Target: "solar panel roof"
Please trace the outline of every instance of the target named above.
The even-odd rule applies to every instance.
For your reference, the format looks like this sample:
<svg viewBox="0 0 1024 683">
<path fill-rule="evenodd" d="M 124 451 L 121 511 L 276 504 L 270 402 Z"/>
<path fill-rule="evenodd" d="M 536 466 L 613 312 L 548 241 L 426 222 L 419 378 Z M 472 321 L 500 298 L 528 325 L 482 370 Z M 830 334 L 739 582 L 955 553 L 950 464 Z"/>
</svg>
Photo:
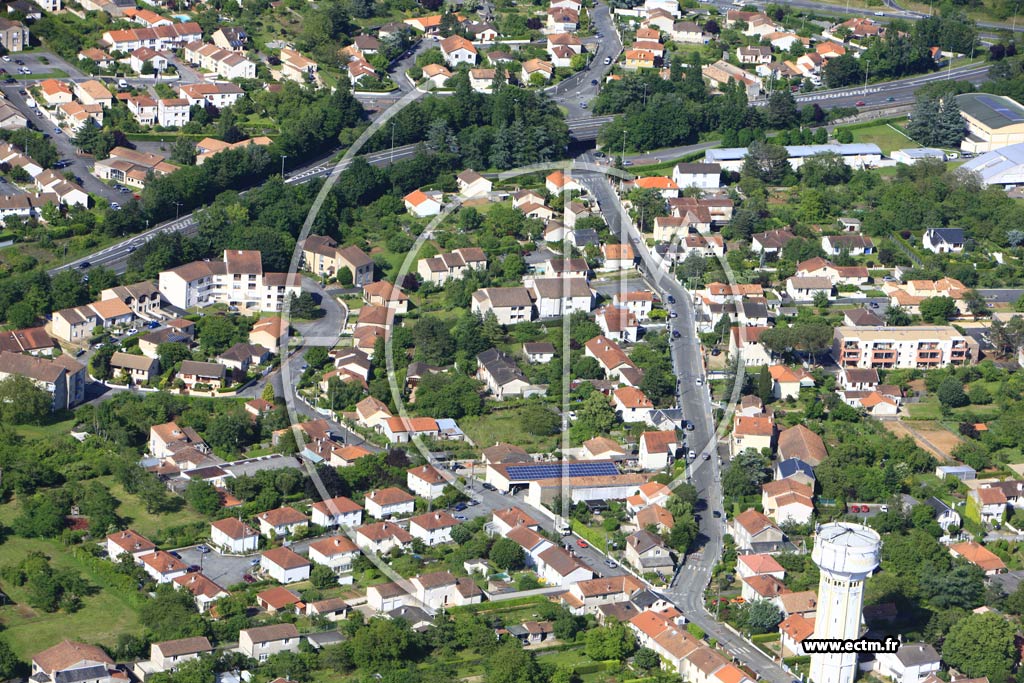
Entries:
<svg viewBox="0 0 1024 683">
<path fill-rule="evenodd" d="M 507 475 L 510 480 L 533 480 L 552 479 L 562 477 L 608 476 L 620 474 L 617 468 L 613 462 L 570 462 L 568 463 L 550 463 L 513 465 L 506 468 Z"/>
<path fill-rule="evenodd" d="M 1024 107 L 1015 101 L 1007 97 L 974 93 L 966 93 L 957 97 L 957 103 L 962 112 L 992 129 L 997 129 L 1008 126 L 1024 123 Z"/>
</svg>

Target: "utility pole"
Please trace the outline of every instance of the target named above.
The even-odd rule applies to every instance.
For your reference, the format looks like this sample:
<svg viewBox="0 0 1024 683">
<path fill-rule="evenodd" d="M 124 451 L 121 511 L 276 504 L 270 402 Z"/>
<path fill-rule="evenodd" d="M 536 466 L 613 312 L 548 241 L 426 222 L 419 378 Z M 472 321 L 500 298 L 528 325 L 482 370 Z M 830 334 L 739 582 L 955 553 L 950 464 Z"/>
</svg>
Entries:
<svg viewBox="0 0 1024 683">
<path fill-rule="evenodd" d="M 867 94 L 869 71 L 870 64 L 869 61 L 865 61 L 865 77 L 864 94 Z"/>
<path fill-rule="evenodd" d="M 176 211 L 176 219 L 174 220 L 178 220 L 180 215 L 180 208 L 182 204 L 181 202 L 177 201 L 175 201 Z"/>
<path fill-rule="evenodd" d="M 391 124 L 391 140 L 390 163 L 394 163 L 394 147 L 395 129 L 396 121 L 392 119 Z"/>
<path fill-rule="evenodd" d="M 285 176 L 285 161 L 287 157 L 287 155 L 281 155 L 281 174 L 282 180 Z"/>
</svg>

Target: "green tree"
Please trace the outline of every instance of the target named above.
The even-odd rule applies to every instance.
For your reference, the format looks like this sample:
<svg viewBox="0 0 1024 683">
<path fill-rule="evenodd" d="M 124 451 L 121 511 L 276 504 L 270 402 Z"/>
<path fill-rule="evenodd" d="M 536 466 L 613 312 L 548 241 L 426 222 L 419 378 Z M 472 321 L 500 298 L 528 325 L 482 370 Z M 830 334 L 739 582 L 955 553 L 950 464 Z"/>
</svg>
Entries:
<svg viewBox="0 0 1024 683">
<path fill-rule="evenodd" d="M 222 504 L 219 492 L 209 483 L 199 480 L 191 480 L 186 487 L 184 493 L 184 498 L 189 505 L 195 510 L 203 515 L 212 516 L 221 508 Z"/>
<path fill-rule="evenodd" d="M 191 350 L 187 344 L 180 342 L 165 342 L 157 346 L 157 353 L 160 367 L 163 372 L 174 367 L 183 360 L 192 359 Z"/>
<path fill-rule="evenodd" d="M 952 298 L 944 296 L 928 297 L 919 303 L 919 310 L 922 318 L 927 321 L 936 324 L 944 324 L 954 317 L 957 312 L 955 301 Z"/>
<path fill-rule="evenodd" d="M 1017 653 L 1014 643 L 1015 627 L 1001 615 L 992 612 L 983 614 L 970 614 L 952 626 L 942 646 L 943 660 L 950 666 L 973 678 L 988 677 L 990 681 L 1006 681 L 1017 659 Z"/>
<path fill-rule="evenodd" d="M 894 305 L 889 307 L 886 312 L 886 324 L 892 326 L 909 326 L 912 321 L 910 314 L 902 307 L 898 305 Z"/>
<path fill-rule="evenodd" d="M 937 390 L 936 394 L 941 404 L 948 408 L 956 408 L 968 405 L 970 401 L 967 395 L 964 391 L 962 382 L 953 377 L 948 377 L 942 381 Z"/>
<path fill-rule="evenodd" d="M 6 313 L 6 319 L 12 328 L 24 328 L 32 326 L 37 321 L 37 314 L 33 306 L 28 301 L 19 301 L 9 306 Z"/>
<path fill-rule="evenodd" d="M 521 427 L 524 432 L 536 436 L 551 436 L 559 433 L 561 425 L 561 417 L 542 402 L 532 402 L 523 407 L 520 417 Z"/>
<path fill-rule="evenodd" d="M 744 614 L 747 625 L 750 631 L 755 634 L 773 632 L 782 620 L 782 614 L 776 605 L 766 600 L 757 600 L 744 605 Z"/>
<path fill-rule="evenodd" d="M 571 439 L 576 443 L 580 443 L 601 434 L 607 434 L 615 423 L 616 417 L 614 410 L 606 397 L 599 392 L 592 392 L 583 402 L 581 406 L 577 411 L 577 416 L 570 428 Z"/>
<path fill-rule="evenodd" d="M 814 188 L 848 183 L 852 175 L 852 170 L 841 156 L 833 152 L 825 152 L 810 156 L 800 165 L 800 173 L 805 185 Z"/>
<path fill-rule="evenodd" d="M 466 375 L 451 372 L 445 373 L 429 374 L 421 379 L 416 391 L 415 411 L 421 415 L 437 418 L 445 418 L 458 419 L 467 415 L 478 415 L 483 412 L 484 402 L 479 390 L 479 383 Z"/>
<path fill-rule="evenodd" d="M 488 665 L 485 669 L 484 678 L 484 683 L 543 683 L 547 677 L 538 664 L 533 653 L 523 650 L 518 641 L 510 640 L 504 640 L 488 660 Z"/>
<path fill-rule="evenodd" d="M 289 297 L 288 309 L 292 317 L 301 320 L 309 320 L 316 319 L 324 315 L 324 311 L 317 305 L 310 292 L 306 291 L 302 291 L 298 296 L 292 293 Z"/>
<path fill-rule="evenodd" d="M 498 567 L 504 570 L 512 570 L 521 569 L 525 563 L 525 557 L 523 549 L 519 544 L 510 539 L 502 537 L 496 540 L 492 546 L 489 553 L 489 559 Z"/>
<path fill-rule="evenodd" d="M 741 176 L 755 178 L 767 184 L 779 184 L 792 170 L 788 160 L 788 152 L 784 146 L 760 141 L 754 141 L 750 145 L 742 167 Z"/>
<path fill-rule="evenodd" d="M 417 358 L 430 364 L 443 366 L 453 363 L 456 345 L 449 328 L 448 322 L 433 316 L 420 319 L 413 328 L 412 332 Z"/>
<path fill-rule="evenodd" d="M 758 374 L 756 387 L 758 396 L 761 400 L 766 405 L 773 400 L 773 393 L 774 381 L 769 370 L 768 366 L 761 366 Z"/>
<path fill-rule="evenodd" d="M 589 658 L 599 661 L 611 660 L 622 661 L 631 655 L 636 649 L 636 638 L 632 631 L 622 623 L 617 621 L 601 627 L 590 629 L 585 635 L 585 652 Z"/>
<path fill-rule="evenodd" d="M 647 647 L 642 647 L 635 654 L 633 662 L 641 670 L 648 672 L 652 671 L 660 667 L 661 661 L 659 654 Z"/>
<path fill-rule="evenodd" d="M 37 386 L 29 378 L 19 375 L 12 375 L 0 381 L 0 422 L 11 425 L 34 423 L 41 423 L 50 413 L 53 406 L 53 398 L 48 392 Z"/>
<path fill-rule="evenodd" d="M 27 669 L 27 665 L 17 657 L 6 641 L 0 640 L 0 679 L 7 680 L 24 675 Z"/>
<path fill-rule="evenodd" d="M 338 585 L 338 577 L 332 569 L 326 565 L 316 564 L 310 572 L 310 581 L 314 588 L 323 589 L 330 588 Z"/>
</svg>

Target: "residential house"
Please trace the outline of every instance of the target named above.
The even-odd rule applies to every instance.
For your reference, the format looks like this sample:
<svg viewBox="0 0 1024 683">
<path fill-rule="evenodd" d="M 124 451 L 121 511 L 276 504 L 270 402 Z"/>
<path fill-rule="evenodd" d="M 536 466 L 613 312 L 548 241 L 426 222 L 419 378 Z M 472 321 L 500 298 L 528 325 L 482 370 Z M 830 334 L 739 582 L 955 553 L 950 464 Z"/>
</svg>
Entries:
<svg viewBox="0 0 1024 683">
<path fill-rule="evenodd" d="M 374 490 L 366 495 L 364 503 L 365 510 L 368 515 L 376 519 L 385 519 L 409 516 L 414 510 L 415 497 L 404 491 L 395 487 L 386 487 L 386 488 Z"/>
<path fill-rule="evenodd" d="M 801 388 L 814 386 L 814 379 L 812 375 L 802 368 L 792 369 L 784 365 L 772 365 L 769 369 L 773 384 L 772 393 L 776 399 L 798 399 Z"/>
<path fill-rule="evenodd" d="M 175 579 L 187 573 L 187 565 L 179 559 L 161 550 L 155 551 L 141 555 L 140 560 L 144 569 L 149 576 L 158 583 L 169 583 Z"/>
<path fill-rule="evenodd" d="M 628 310 L 638 321 L 644 321 L 649 319 L 653 308 L 654 296 L 652 292 L 647 290 L 635 290 L 626 292 L 616 292 L 612 299 L 613 305 L 617 308 Z"/>
<path fill-rule="evenodd" d="M 962 522 L 960 515 L 956 512 L 948 505 L 932 495 L 922 503 L 931 508 L 935 514 L 935 520 L 943 531 L 947 532 L 953 527 L 960 527 Z"/>
<path fill-rule="evenodd" d="M 741 578 L 749 578 L 755 576 L 770 576 L 782 581 L 785 577 L 785 570 L 770 554 L 747 554 L 738 556 L 736 565 L 737 573 Z"/>
<path fill-rule="evenodd" d="M 659 570 L 669 574 L 674 566 L 669 550 L 659 536 L 645 529 L 641 529 L 627 536 L 624 556 L 629 565 L 639 572 L 644 573 Z"/>
<path fill-rule="evenodd" d="M 922 246 L 926 249 L 936 254 L 949 253 L 959 253 L 964 250 L 965 238 L 963 229 L 957 228 L 929 228 L 924 233 L 922 240 Z"/>
<path fill-rule="evenodd" d="M 341 495 L 330 499 L 314 503 L 311 507 L 311 520 L 313 524 L 326 528 L 339 527 L 355 528 L 361 524 L 363 508 L 349 498 Z"/>
<path fill-rule="evenodd" d="M 311 567 L 311 562 L 287 547 L 278 547 L 261 553 L 260 564 L 260 569 L 269 576 L 280 583 L 287 584 L 305 580 L 309 578 Z"/>
<path fill-rule="evenodd" d="M 769 257 L 777 257 L 781 252 L 786 243 L 795 238 L 795 234 L 791 231 L 786 229 L 777 229 L 753 235 L 751 239 L 751 250 L 757 253 L 763 253 Z"/>
<path fill-rule="evenodd" d="M 478 289 L 472 296 L 471 309 L 473 313 L 483 316 L 489 312 L 493 312 L 499 324 L 506 325 L 532 320 L 533 301 L 528 290 L 524 287 L 517 287 L 495 288 Z"/>
<path fill-rule="evenodd" d="M 555 359 L 556 351 L 554 345 L 548 342 L 525 342 L 523 345 L 523 353 L 527 361 L 532 364 L 542 364 L 550 362 Z"/>
<path fill-rule="evenodd" d="M 438 192 L 427 193 L 418 189 L 411 192 L 404 197 L 405 208 L 410 213 L 418 217 L 429 217 L 438 215 L 443 208 L 442 195 Z"/>
<path fill-rule="evenodd" d="M 595 319 L 602 332 L 608 338 L 620 342 L 632 343 L 638 340 L 640 327 L 635 315 L 629 309 L 612 306 L 605 306 L 595 312 Z"/>
<path fill-rule="evenodd" d="M 477 604 L 482 601 L 483 593 L 471 579 L 459 578 L 446 571 L 440 571 L 413 577 L 411 581 L 416 599 L 431 610 L 439 610 L 447 607 Z"/>
<path fill-rule="evenodd" d="M 731 520 L 730 529 L 737 547 L 740 551 L 757 552 L 775 552 L 782 548 L 786 538 L 783 533 L 775 523 L 765 515 L 753 509 L 748 509 Z"/>
<path fill-rule="evenodd" d="M 159 290 L 168 303 L 183 309 L 206 306 L 220 303 L 247 311 L 281 311 L 287 297 L 301 294 L 301 280 L 298 274 L 263 272 L 261 252 L 253 250 L 225 250 L 221 260 L 197 261 L 159 273 Z M 266 348 L 276 348 L 277 344 L 270 344 Z"/>
<path fill-rule="evenodd" d="M 646 431 L 641 435 L 638 456 L 638 463 L 640 468 L 646 470 L 663 470 L 670 462 L 674 461 L 677 450 L 681 447 L 682 441 L 673 429 L 666 431 Z"/>
<path fill-rule="evenodd" d="M 432 418 L 421 417 L 417 418 L 404 418 L 395 416 L 386 420 L 382 426 L 382 432 L 391 443 L 408 443 L 417 437 L 430 439 L 441 437 L 441 432 L 438 421 Z"/>
<path fill-rule="evenodd" d="M 301 602 L 301 598 L 299 594 L 282 586 L 275 586 L 257 593 L 256 598 L 257 606 L 270 614 L 273 614 L 286 611 L 291 612 L 297 609 L 297 605 Z"/>
<path fill-rule="evenodd" d="M 650 399 L 639 389 L 635 387 L 620 387 L 612 392 L 612 404 L 616 411 L 620 415 L 623 422 L 646 422 L 654 408 Z"/>
<path fill-rule="evenodd" d="M 429 282 L 442 287 L 449 279 L 459 279 L 472 270 L 484 270 L 487 266 L 487 258 L 482 249 L 474 247 L 455 249 L 450 253 L 419 259 L 417 267 L 417 271 L 424 282 Z"/>
<path fill-rule="evenodd" d="M 453 35 L 441 41 L 440 46 L 441 51 L 444 58 L 449 67 L 455 67 L 460 64 L 464 63 L 472 65 L 476 63 L 478 55 L 476 48 L 470 41 L 463 37 L 458 35 Z"/>
<path fill-rule="evenodd" d="M 308 528 L 309 518 L 291 506 L 285 506 L 258 514 L 257 518 L 260 528 L 260 533 L 268 538 L 273 539 L 292 535 L 299 529 Z"/>
<path fill-rule="evenodd" d="M 312 83 L 320 85 L 319 67 L 317 62 L 306 57 L 293 49 L 285 47 L 280 50 L 281 74 L 283 78 L 297 82 L 301 84 Z"/>
<path fill-rule="evenodd" d="M 225 553 L 243 554 L 256 551 L 259 544 L 259 533 L 239 519 L 233 517 L 229 517 L 215 521 L 211 525 L 211 542 Z"/>
<path fill-rule="evenodd" d="M 739 415 L 734 418 L 733 428 L 730 440 L 730 451 L 733 457 L 748 449 L 752 449 L 760 453 L 764 449 L 771 450 L 774 442 L 775 428 L 774 421 L 771 416 L 762 416 L 750 417 Z"/>
<path fill-rule="evenodd" d="M 385 521 L 361 526 L 356 529 L 356 543 L 362 549 L 372 551 L 378 554 L 386 554 L 394 548 L 406 548 L 412 543 L 413 537 L 406 530 L 394 523 Z"/>
<path fill-rule="evenodd" d="M 456 175 L 456 181 L 461 195 L 466 198 L 485 197 L 490 194 L 492 187 L 492 182 L 472 169 L 468 169 Z"/>
<path fill-rule="evenodd" d="M 786 292 L 792 301 L 806 303 L 813 302 L 817 297 L 824 295 L 828 301 L 834 298 L 832 281 L 827 277 L 816 277 L 794 276 L 786 279 Z"/>
<path fill-rule="evenodd" d="M 301 638 L 294 624 L 288 623 L 277 624 L 240 630 L 239 635 L 238 651 L 244 655 L 260 662 L 266 661 L 270 656 L 283 652 L 298 652 Z"/>
<path fill-rule="evenodd" d="M 938 672 L 941 666 L 941 659 L 937 651 L 928 643 L 901 643 L 896 653 L 880 652 L 875 655 L 874 669 L 879 675 L 889 678 L 895 683 L 919 683 Z"/>
<path fill-rule="evenodd" d="M 63 639 L 60 643 L 34 654 L 31 661 L 32 679 L 39 682 L 78 681 L 90 683 L 110 683 L 115 680 L 124 680 L 124 674 L 115 669 L 114 661 L 98 646 Z"/>
<path fill-rule="evenodd" d="M 174 590 L 186 590 L 192 594 L 199 613 L 206 613 L 216 601 L 229 595 L 226 590 L 200 572 L 191 572 L 173 579 Z"/>
<path fill-rule="evenodd" d="M 594 292 L 584 277 L 544 277 L 525 280 L 525 287 L 536 307 L 538 318 L 543 319 L 563 317 L 568 316 L 577 311 L 589 312 L 593 308 Z"/>
<path fill-rule="evenodd" d="M 215 363 L 202 362 L 186 360 L 181 363 L 175 379 L 180 379 L 189 391 L 211 391 L 219 389 L 225 385 L 226 375 L 226 366 Z"/>
<path fill-rule="evenodd" d="M 451 531 L 460 523 L 451 514 L 443 510 L 438 510 L 413 517 L 409 519 L 409 533 L 415 538 L 419 538 L 427 547 L 452 542 Z"/>
<path fill-rule="evenodd" d="M 137 563 L 143 555 L 154 552 L 156 548 L 155 544 L 131 529 L 110 533 L 106 538 L 106 549 L 109 559 L 117 562 L 121 554 L 129 554 Z"/>
<path fill-rule="evenodd" d="M 826 254 L 833 255 L 839 255 L 845 253 L 855 256 L 862 255 L 868 255 L 874 253 L 874 244 L 872 239 L 867 235 L 845 233 L 841 235 L 830 235 L 822 237 L 822 248 Z"/>
<path fill-rule="evenodd" d="M 812 487 L 798 482 L 792 479 L 784 479 L 768 482 L 762 485 L 762 506 L 764 513 L 770 517 L 778 524 L 789 522 L 804 524 L 810 522 L 814 512 Z"/>
<path fill-rule="evenodd" d="M 827 451 L 821 437 L 803 425 L 799 424 L 780 432 L 778 437 L 777 452 L 779 460 L 798 459 L 814 467 L 821 464 L 827 456 Z"/>
</svg>

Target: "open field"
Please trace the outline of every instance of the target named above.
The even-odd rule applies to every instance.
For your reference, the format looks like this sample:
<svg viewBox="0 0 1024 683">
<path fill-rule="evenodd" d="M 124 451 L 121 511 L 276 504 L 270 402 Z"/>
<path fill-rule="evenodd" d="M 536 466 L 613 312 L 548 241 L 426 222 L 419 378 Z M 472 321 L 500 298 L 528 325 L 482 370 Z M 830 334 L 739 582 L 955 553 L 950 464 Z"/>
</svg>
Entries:
<svg viewBox="0 0 1024 683">
<path fill-rule="evenodd" d="M 887 430 L 899 437 L 908 436 L 912 437 L 919 446 L 937 457 L 940 461 L 947 462 L 953 461 L 949 454 L 962 441 L 959 437 L 945 428 L 937 422 L 929 421 L 917 421 L 910 425 L 899 420 L 893 421 L 887 420 L 883 422 Z"/>
<path fill-rule="evenodd" d="M 559 436 L 543 437 L 534 436 L 523 430 L 521 406 L 508 409 L 498 410 L 486 415 L 461 418 L 459 422 L 460 426 L 479 448 L 487 448 L 497 442 L 505 442 L 521 446 L 530 452 L 550 452 L 559 446 Z"/>
<path fill-rule="evenodd" d="M 112 646 L 120 633 L 140 633 L 136 612 L 124 598 L 111 591 L 100 590 L 83 599 L 83 608 L 71 614 L 62 611 L 47 613 L 28 607 L 26 590 L 2 582 L 3 591 L 14 604 L 4 604 L 0 609 L 0 620 L 4 627 L 4 637 L 19 657 L 27 662 L 34 653 L 51 646 L 66 638 Z M 87 568 L 57 541 L 8 537 L 0 546 L 0 567 L 15 563 L 31 551 L 39 551 L 49 556 L 54 567 L 71 569 L 81 574 L 85 579 L 98 588 L 97 583 Z"/>
<path fill-rule="evenodd" d="M 920 147 L 920 145 L 909 138 L 903 133 L 901 128 L 888 123 L 883 123 L 873 126 L 851 129 L 853 136 L 854 142 L 859 143 L 876 144 L 884 154 L 888 155 L 894 150 Z"/>
</svg>

